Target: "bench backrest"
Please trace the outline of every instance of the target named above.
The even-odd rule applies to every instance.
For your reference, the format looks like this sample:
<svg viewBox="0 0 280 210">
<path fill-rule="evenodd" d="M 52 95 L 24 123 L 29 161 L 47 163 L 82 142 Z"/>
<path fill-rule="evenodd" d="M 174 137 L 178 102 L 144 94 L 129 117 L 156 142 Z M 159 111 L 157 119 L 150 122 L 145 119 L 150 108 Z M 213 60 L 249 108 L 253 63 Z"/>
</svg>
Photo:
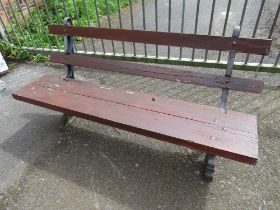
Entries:
<svg viewBox="0 0 280 210">
<path fill-rule="evenodd" d="M 117 29 L 100 28 L 88 27 L 84 27 L 65 25 L 50 25 L 48 26 L 50 34 L 69 36 L 75 36 L 92 38 L 110 40 L 122 41 L 169 46 L 184 47 L 200 49 L 214 50 L 219 51 L 233 51 L 243 53 L 257 54 L 262 55 L 266 55 L 269 53 L 272 41 L 271 39 L 242 38 L 234 37 L 228 37 L 205 35 L 191 34 L 187 34 L 168 32 L 144 31 L 139 30 Z"/>
<path fill-rule="evenodd" d="M 213 79 L 211 75 L 206 76 L 205 80 L 202 81 L 199 75 L 195 77 L 184 77 L 185 81 L 190 83 L 209 86 L 209 79 L 216 84 L 222 81 L 223 84 L 231 84 L 235 81 L 238 88 L 235 90 L 250 92 L 261 92 L 264 85 L 262 81 L 246 81 L 241 78 L 235 78 L 235 80 L 231 77 L 235 58 L 236 52 L 264 55 L 268 55 L 272 43 L 272 39 L 239 38 L 240 32 L 240 27 L 235 25 L 233 32 L 232 37 L 213 36 L 208 35 L 188 34 L 166 32 L 146 31 L 121 29 L 85 27 L 73 26 L 71 18 L 66 17 L 64 21 L 64 25 L 49 25 L 49 33 L 57 35 L 64 35 L 65 51 L 64 57 L 58 54 L 52 54 L 50 60 L 54 62 L 66 64 L 66 77 L 74 79 L 74 73 L 73 64 L 83 67 L 101 67 L 101 69 L 109 70 L 118 67 L 118 72 L 127 72 L 127 66 L 123 67 L 121 62 L 118 66 L 108 64 L 108 62 L 101 62 L 93 58 L 91 60 L 78 56 L 74 56 L 73 43 L 73 36 L 77 36 L 84 37 L 109 40 L 124 41 L 128 42 L 172 46 L 221 51 L 229 51 L 227 66 L 225 75 L 219 82 L 217 78 Z M 226 107 L 229 90 L 234 86 L 222 85 L 222 93 L 219 106 L 221 110 L 226 111 Z M 153 72 L 138 72 L 137 68 L 129 68 L 129 73 L 142 76 L 148 74 L 149 78 Z M 164 76 L 169 72 L 170 74 L 168 78 L 164 77 L 165 79 L 174 80 L 172 79 L 176 73 L 173 69 L 171 73 L 169 69 L 161 69 Z M 248 88 L 248 84 L 245 82 L 250 82 L 257 85 Z M 163 78 L 158 76 L 152 75 L 156 78 Z M 139 65 L 138 67 L 143 70 Z M 74 63 L 70 61 L 75 61 Z"/>
</svg>

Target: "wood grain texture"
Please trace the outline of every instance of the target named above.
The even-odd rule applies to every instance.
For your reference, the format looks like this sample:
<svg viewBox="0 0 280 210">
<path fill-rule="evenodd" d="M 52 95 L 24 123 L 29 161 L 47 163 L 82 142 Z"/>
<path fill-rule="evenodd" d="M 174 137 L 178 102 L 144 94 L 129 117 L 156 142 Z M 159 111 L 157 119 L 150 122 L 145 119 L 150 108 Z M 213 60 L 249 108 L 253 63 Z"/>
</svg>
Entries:
<svg viewBox="0 0 280 210">
<path fill-rule="evenodd" d="M 204 86 L 222 88 L 227 88 L 238 91 L 256 93 L 261 93 L 264 87 L 264 82 L 260 80 L 256 80 L 243 78 L 233 77 L 227 77 L 220 75 L 216 75 L 207 73 L 203 73 L 181 70 L 173 68 L 162 67 L 156 66 L 152 66 L 148 64 L 141 64 L 121 61 L 98 58 L 90 57 L 91 56 L 65 54 L 63 53 L 53 53 L 50 58 L 50 61 L 55 63 L 68 64 L 76 66 L 99 69 L 114 72 L 124 73 L 134 75 L 173 81 L 179 81 L 185 83 Z"/>
<path fill-rule="evenodd" d="M 123 41 L 141 43 L 161 45 L 183 47 L 221 51 L 234 51 L 244 53 L 248 53 L 264 55 L 268 55 L 271 47 L 272 39 L 241 38 L 237 38 L 217 36 L 204 35 L 190 34 L 174 33 L 168 32 L 144 31 L 137 30 L 119 29 L 98 28 L 90 27 L 67 26 L 61 25 L 49 25 L 48 27 L 50 34 L 63 35 L 76 36 L 110 40 Z"/>
<path fill-rule="evenodd" d="M 13 97 L 19 100 L 61 112 L 130 131 L 140 134 L 187 147 L 211 154 L 215 154 L 227 158 L 251 164 L 255 164 L 258 158 L 258 145 L 257 122 L 256 117 L 251 115 L 235 112 L 229 112 L 226 114 L 213 107 L 193 104 L 191 103 L 148 94 L 138 93 L 131 91 L 95 85 L 85 82 L 74 80 L 63 80 L 50 76 L 45 76 L 38 80 L 13 93 Z"/>
</svg>

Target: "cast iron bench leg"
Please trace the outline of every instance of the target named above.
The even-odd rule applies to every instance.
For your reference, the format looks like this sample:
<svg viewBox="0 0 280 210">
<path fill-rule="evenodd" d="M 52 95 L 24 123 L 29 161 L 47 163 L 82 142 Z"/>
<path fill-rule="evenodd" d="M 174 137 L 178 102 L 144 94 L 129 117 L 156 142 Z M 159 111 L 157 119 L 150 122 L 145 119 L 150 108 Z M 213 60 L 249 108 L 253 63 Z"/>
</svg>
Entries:
<svg viewBox="0 0 280 210">
<path fill-rule="evenodd" d="M 76 118 L 74 116 L 66 115 L 68 114 L 63 114 L 62 119 L 61 117 L 61 121 L 63 129 L 66 129 Z"/>
<path fill-rule="evenodd" d="M 210 181 L 212 181 L 214 176 L 215 160 L 216 155 L 215 157 L 215 155 L 207 154 L 205 155 L 205 159 L 203 171 L 203 175 L 205 179 L 205 180 Z"/>
</svg>

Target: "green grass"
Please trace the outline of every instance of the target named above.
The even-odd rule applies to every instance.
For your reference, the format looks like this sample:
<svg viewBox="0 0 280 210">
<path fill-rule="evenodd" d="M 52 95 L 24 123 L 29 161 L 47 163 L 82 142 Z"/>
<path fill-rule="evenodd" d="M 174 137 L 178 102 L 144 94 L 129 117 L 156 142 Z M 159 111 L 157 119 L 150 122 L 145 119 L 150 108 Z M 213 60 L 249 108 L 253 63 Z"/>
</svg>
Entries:
<svg viewBox="0 0 280 210">
<path fill-rule="evenodd" d="M 76 6 L 77 11 L 76 11 L 72 0 L 64 0 L 67 11 L 66 13 L 62 0 L 45 0 L 49 11 L 48 14 L 43 4 L 39 9 L 41 16 L 41 18 L 38 13 L 35 7 L 31 9 L 31 14 L 25 15 L 26 20 L 27 24 L 25 24 L 22 17 L 20 13 L 17 13 L 16 12 L 22 31 L 13 17 L 12 21 L 14 30 L 8 25 L 7 33 L 17 47 L 17 51 L 20 51 L 18 47 L 20 46 L 40 48 L 43 46 L 45 48 L 58 48 L 58 42 L 61 47 L 63 47 L 63 37 L 57 37 L 57 40 L 54 35 L 49 35 L 47 26 L 51 23 L 56 24 L 62 24 L 65 17 L 69 14 L 73 21 L 73 25 L 78 25 L 80 20 L 80 25 L 85 26 L 89 25 L 93 25 L 97 20 L 96 16 L 96 12 L 94 4 L 94 0 L 75 0 Z M 97 5 L 100 16 L 106 15 L 106 0 L 97 0 Z M 115 13 L 118 9 L 117 0 L 108 0 L 108 9 L 110 14 Z M 129 5 L 129 0 L 120 0 L 120 6 L 123 7 Z M 89 22 L 88 24 L 86 13 L 88 14 Z"/>
<path fill-rule="evenodd" d="M 48 55 L 44 54 L 37 54 L 27 51 L 29 50 L 23 49 L 23 48 L 13 44 L 0 40 L 0 51 L 4 56 L 5 57 L 9 57 L 20 60 L 38 62 L 43 62 L 47 60 L 48 60 Z"/>
</svg>

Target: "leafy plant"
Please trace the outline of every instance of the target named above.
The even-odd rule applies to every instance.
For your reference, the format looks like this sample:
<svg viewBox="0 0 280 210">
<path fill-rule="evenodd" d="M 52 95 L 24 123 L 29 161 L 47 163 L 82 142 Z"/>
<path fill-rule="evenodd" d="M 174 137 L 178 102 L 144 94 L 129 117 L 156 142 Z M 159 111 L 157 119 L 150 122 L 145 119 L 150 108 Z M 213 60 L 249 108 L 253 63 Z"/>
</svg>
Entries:
<svg viewBox="0 0 280 210">
<path fill-rule="evenodd" d="M 0 49 L 3 50 L 4 50 L 6 56 L 12 57 L 18 59 L 29 61 L 38 62 L 43 62 L 47 60 L 48 58 L 48 56 L 47 55 L 39 54 L 34 54 L 23 48 L 6 42 L 1 40 L 0 43 Z"/>
<path fill-rule="evenodd" d="M 65 17 L 69 15 L 72 19 L 74 25 L 83 25 L 81 26 L 93 25 L 97 20 L 95 7 L 94 0 L 45 0 L 46 8 L 44 4 L 39 7 L 38 11 L 36 7 L 31 8 L 30 13 L 24 16 L 26 20 L 25 23 L 20 12 L 17 12 L 16 14 L 18 21 L 17 23 L 14 17 L 11 21 L 14 27 L 7 26 L 7 32 L 12 41 L 15 45 L 20 46 L 39 48 L 63 48 L 63 37 L 50 35 L 47 27 L 49 23 L 56 24 L 62 24 Z M 97 5 L 100 16 L 106 15 L 107 10 L 106 7 L 106 1 L 107 1 L 108 5 L 108 10 L 110 14 L 116 12 L 118 9 L 118 0 L 101 0 L 96 0 Z M 120 6 L 123 7 L 129 5 L 129 0 L 120 0 Z M 21 54 L 20 48 L 21 47 L 17 47 L 17 52 Z M 46 7 L 49 11 L 47 13 Z"/>
</svg>

